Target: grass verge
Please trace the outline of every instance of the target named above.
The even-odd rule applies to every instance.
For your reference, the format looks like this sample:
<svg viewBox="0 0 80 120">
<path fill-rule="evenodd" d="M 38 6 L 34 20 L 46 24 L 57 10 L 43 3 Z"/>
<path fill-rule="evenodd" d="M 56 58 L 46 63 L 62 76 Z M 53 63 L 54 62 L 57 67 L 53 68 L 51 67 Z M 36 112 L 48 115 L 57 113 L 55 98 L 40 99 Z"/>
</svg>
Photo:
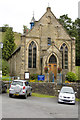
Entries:
<svg viewBox="0 0 80 120">
<path fill-rule="evenodd" d="M 57 96 L 53 96 L 42 94 L 36 93 L 32 93 L 32 96 L 45 98 L 53 98 Z"/>
<path fill-rule="evenodd" d="M 80 102 L 80 99 L 76 98 L 76 101 Z"/>
</svg>

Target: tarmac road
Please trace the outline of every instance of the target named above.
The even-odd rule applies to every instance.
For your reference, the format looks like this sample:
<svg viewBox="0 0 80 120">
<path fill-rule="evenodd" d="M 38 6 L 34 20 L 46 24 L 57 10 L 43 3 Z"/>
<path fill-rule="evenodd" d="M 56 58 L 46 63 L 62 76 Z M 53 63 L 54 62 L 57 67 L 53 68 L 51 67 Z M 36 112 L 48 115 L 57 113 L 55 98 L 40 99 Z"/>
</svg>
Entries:
<svg viewBox="0 0 80 120">
<path fill-rule="evenodd" d="M 25 99 L 17 97 L 13 98 L 9 98 L 8 94 L 6 93 L 7 94 L 2 94 L 2 118 L 78 118 L 78 105 L 77 101 L 75 105 L 63 104 L 58 104 L 57 102 L 57 98 L 41 98 L 32 96 L 27 98 L 28 99 Z M 0 97 L 1 99 L 1 94 Z M 1 106 L 1 101 L 0 104 Z"/>
</svg>

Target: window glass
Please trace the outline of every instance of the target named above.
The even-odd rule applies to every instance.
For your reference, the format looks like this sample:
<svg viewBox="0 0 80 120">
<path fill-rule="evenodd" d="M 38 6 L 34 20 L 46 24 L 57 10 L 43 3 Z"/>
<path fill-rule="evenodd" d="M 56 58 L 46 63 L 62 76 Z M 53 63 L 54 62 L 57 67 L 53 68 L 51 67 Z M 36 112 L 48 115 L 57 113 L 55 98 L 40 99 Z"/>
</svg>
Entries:
<svg viewBox="0 0 80 120">
<path fill-rule="evenodd" d="M 21 86 L 23 86 L 23 82 L 18 81 L 14 81 L 13 80 L 12 85 L 17 85 L 17 84 Z"/>
<path fill-rule="evenodd" d="M 37 52 L 36 48 L 36 44 L 32 41 L 30 45 L 29 46 L 28 61 L 28 67 L 31 68 L 36 68 L 36 50 Z"/>
<path fill-rule="evenodd" d="M 53 55 L 52 55 L 49 60 L 49 63 L 57 63 L 56 57 Z"/>
<path fill-rule="evenodd" d="M 48 45 L 51 45 L 51 39 L 52 38 L 48 37 Z"/>
<path fill-rule="evenodd" d="M 63 43 L 63 44 L 60 49 L 60 50 L 62 53 L 62 70 L 63 68 L 68 69 L 68 49 L 65 43 Z"/>
</svg>

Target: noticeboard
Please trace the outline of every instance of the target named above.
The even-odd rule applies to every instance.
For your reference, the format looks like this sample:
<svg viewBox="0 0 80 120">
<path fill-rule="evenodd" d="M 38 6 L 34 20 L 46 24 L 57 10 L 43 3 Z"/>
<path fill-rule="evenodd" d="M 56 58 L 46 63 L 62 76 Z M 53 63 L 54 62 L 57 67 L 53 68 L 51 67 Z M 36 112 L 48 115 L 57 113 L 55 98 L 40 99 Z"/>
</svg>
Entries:
<svg viewBox="0 0 80 120">
<path fill-rule="evenodd" d="M 29 80 L 30 77 L 30 73 L 29 72 L 25 72 L 24 74 L 24 78 L 25 80 Z"/>
<path fill-rule="evenodd" d="M 38 75 L 38 82 L 39 80 L 44 81 L 45 79 L 45 75 Z"/>
</svg>

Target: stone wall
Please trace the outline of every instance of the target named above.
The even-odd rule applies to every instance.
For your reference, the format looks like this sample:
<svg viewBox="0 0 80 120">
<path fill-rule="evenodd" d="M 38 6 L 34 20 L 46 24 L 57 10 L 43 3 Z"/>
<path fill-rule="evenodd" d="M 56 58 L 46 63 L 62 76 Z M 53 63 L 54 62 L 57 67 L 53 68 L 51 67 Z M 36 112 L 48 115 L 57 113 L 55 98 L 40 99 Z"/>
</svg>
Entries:
<svg viewBox="0 0 80 120">
<path fill-rule="evenodd" d="M 62 86 L 63 85 L 58 85 L 55 83 L 47 83 L 43 82 L 45 83 L 30 83 L 31 87 L 32 85 L 33 91 L 34 93 L 38 93 L 43 94 L 54 96 L 58 96 L 58 90 L 60 90 Z M 77 83 L 78 84 L 75 83 L 73 84 L 66 84 L 66 86 L 70 86 L 73 87 L 74 91 L 77 92 L 76 97 L 80 99 L 80 82 L 79 84 Z M 64 83 L 64 85 L 65 85 L 65 84 Z"/>
<path fill-rule="evenodd" d="M 38 82 L 34 83 L 36 82 L 31 82 L 30 84 L 32 87 L 32 91 L 33 93 L 37 93 L 49 95 L 54 96 L 58 96 L 58 90 L 60 90 L 62 86 L 62 85 L 50 82 L 48 83 L 49 82 L 44 82 L 40 83 Z M 68 86 L 73 87 L 74 91 L 77 92 L 76 97 L 80 99 L 80 83 L 75 83 L 71 84 L 64 84 L 64 86 Z M 8 81 L 4 81 L 7 85 L 8 90 L 9 89 L 10 83 Z"/>
</svg>

